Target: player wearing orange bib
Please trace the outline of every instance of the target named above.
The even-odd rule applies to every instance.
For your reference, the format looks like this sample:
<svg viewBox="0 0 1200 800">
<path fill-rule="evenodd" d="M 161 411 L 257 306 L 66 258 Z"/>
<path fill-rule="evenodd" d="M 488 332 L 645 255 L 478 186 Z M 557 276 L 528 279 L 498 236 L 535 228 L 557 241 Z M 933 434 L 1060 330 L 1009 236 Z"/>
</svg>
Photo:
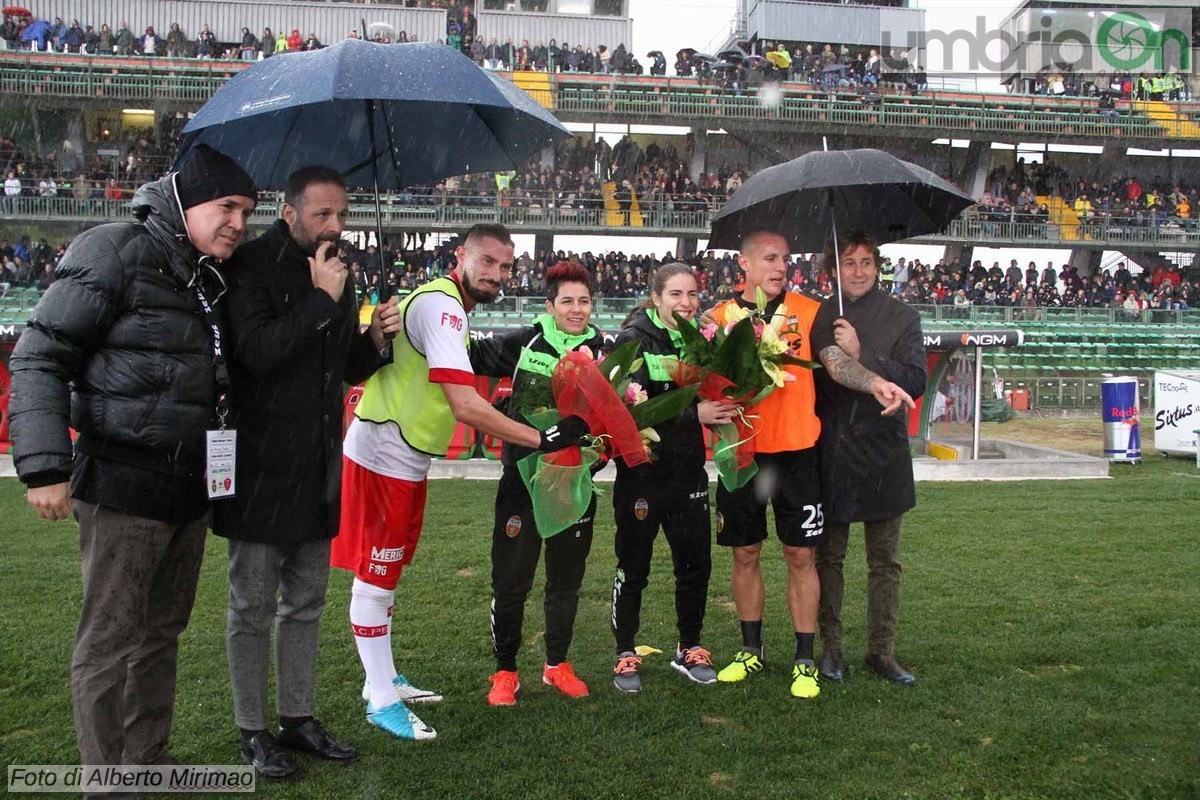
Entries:
<svg viewBox="0 0 1200 800">
<path fill-rule="evenodd" d="M 797 643 L 791 688 L 793 697 L 813 698 L 819 694 L 817 670 L 812 657 L 820 590 L 813 555 L 824 534 L 816 444 L 821 426 L 815 412 L 815 389 L 811 371 L 800 367 L 786 366 L 794 379 L 745 411 L 752 424 L 758 472 L 744 487 L 732 492 L 717 484 L 717 543 L 733 548 L 732 591 L 742 630 L 742 646 L 732 662 L 718 673 L 718 681 L 738 682 L 763 669 L 762 621 L 765 593 L 760 564 L 761 546 L 767 535 L 766 509 L 769 502 L 774 510 L 777 534 L 782 544 L 788 568 L 788 601 Z M 767 297 L 765 320 L 779 313 L 788 318 L 781 335 L 799 358 L 812 360 L 809 333 L 820 304 L 813 299 L 784 290 L 789 243 L 782 235 L 759 231 L 744 238 L 738 264 L 745 273 L 745 288 L 742 295 L 717 307 L 713 313 L 718 324 L 725 325 L 732 308 L 756 309 L 757 288 Z"/>
</svg>

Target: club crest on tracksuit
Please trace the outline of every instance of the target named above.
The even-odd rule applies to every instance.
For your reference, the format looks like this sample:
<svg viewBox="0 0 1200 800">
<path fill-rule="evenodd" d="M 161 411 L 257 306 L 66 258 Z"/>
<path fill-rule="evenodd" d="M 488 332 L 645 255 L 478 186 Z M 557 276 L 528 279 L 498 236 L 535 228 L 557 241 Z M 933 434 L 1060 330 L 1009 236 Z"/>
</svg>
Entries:
<svg viewBox="0 0 1200 800">
<path fill-rule="evenodd" d="M 505 533 L 508 538 L 514 538 L 520 533 L 522 526 L 522 521 L 520 515 L 512 515 L 507 521 L 505 528 Z"/>
<path fill-rule="evenodd" d="M 647 500 L 644 498 L 638 498 L 634 504 L 634 515 L 639 521 L 647 519 L 649 508 Z"/>
</svg>

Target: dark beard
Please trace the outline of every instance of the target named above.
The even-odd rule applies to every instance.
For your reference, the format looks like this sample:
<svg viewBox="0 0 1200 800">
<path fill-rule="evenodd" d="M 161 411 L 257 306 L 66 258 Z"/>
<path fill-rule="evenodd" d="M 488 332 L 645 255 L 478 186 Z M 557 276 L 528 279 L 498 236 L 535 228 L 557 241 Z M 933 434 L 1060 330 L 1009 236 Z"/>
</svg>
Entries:
<svg viewBox="0 0 1200 800">
<path fill-rule="evenodd" d="M 499 288 L 495 291 L 487 291 L 472 283 L 465 274 L 462 279 L 463 288 L 468 297 L 476 304 L 488 304 L 494 302 L 499 294 Z"/>
<path fill-rule="evenodd" d="M 340 237 L 333 234 L 321 234 L 314 240 L 309 239 L 298 225 L 295 229 L 288 227 L 293 240 L 306 255 L 315 258 L 317 253 L 326 242 L 331 242 L 335 245 L 328 257 L 330 260 L 338 254 L 340 242 Z"/>
</svg>

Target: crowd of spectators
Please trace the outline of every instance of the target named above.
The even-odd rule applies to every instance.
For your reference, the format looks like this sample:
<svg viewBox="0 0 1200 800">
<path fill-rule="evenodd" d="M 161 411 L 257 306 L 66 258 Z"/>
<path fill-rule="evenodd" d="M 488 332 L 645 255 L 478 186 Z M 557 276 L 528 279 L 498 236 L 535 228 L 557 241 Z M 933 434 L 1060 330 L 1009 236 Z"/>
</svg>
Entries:
<svg viewBox="0 0 1200 800">
<path fill-rule="evenodd" d="M 798 81 L 827 93 L 857 92 L 869 103 L 883 88 L 918 93 L 929 88 L 924 66 L 910 62 L 907 51 L 855 43 L 753 40 L 745 53 L 731 51 L 714 56 L 684 48 L 673 56 L 675 75 L 709 81 L 739 92 L 767 82 Z M 165 33 L 151 27 L 132 28 L 122 19 L 114 31 L 107 22 L 98 26 L 55 17 L 53 21 L 10 15 L 0 26 L 0 38 L 7 49 L 29 49 L 82 54 L 257 60 L 283 52 L 318 49 L 324 46 L 315 33 L 286 25 L 278 29 L 212 31 L 206 23 L 193 37 L 174 22 Z M 622 42 L 616 46 L 563 42 L 492 37 L 480 30 L 472 5 L 455 0 L 407 0 L 405 7 L 443 9 L 446 13 L 446 33 L 436 41 L 458 49 L 480 65 L 493 69 L 665 76 L 672 56 L 656 50 L 647 53 L 645 66 Z M 1056 96 L 1098 98 L 1097 112 L 1103 117 L 1118 117 L 1115 99 L 1191 100 L 1200 90 L 1194 77 L 1173 68 L 1153 75 L 1121 72 L 1082 73 L 1064 62 L 1030 75 L 1014 75 L 1005 81 L 1010 91 Z M 547 11 L 547 0 L 484 0 L 484 10 Z M 417 41 L 416 36 L 378 24 L 370 30 L 370 39 L 383 43 Z M 622 0 L 596 0 L 595 14 L 622 14 Z M 871 0 L 870 5 L 891 5 L 894 0 Z M 359 29 L 348 31 L 348 38 L 361 38 Z"/>
<path fill-rule="evenodd" d="M 1017 75 L 1009 78 L 1006 83 L 1010 90 L 1030 94 L 1063 97 L 1084 97 L 1101 98 L 1099 107 L 1103 116 L 1120 116 L 1111 102 L 1113 98 L 1142 100 L 1180 101 L 1193 99 L 1197 88 L 1187 75 L 1174 67 L 1155 73 L 1133 73 L 1120 71 L 1091 73 L 1074 71 L 1068 64 L 1051 67 L 1027 77 Z"/>
<path fill-rule="evenodd" d="M 0 137 L 0 174 L 4 175 L 4 203 L 0 210 L 7 214 L 10 197 L 38 197 L 49 198 L 65 196 L 81 200 L 128 200 L 136 187 L 165 174 L 171 164 L 174 145 L 155 145 L 149 137 L 138 137 L 127 143 L 103 142 L 90 159 L 68 140 L 64 140 L 60 148 L 43 156 L 25 150 L 9 137 Z M 102 156 L 100 149 L 111 154 Z"/>
<path fill-rule="evenodd" d="M 1021 308 L 1021 319 L 1038 319 L 1040 309 L 1059 307 L 1108 308 L 1135 319 L 1142 311 L 1188 309 L 1196 305 L 1200 284 L 1163 261 L 1151 270 L 1134 272 L 1125 261 L 1084 278 L 1072 266 L 1057 267 L 1050 261 L 1041 269 L 1031 260 L 1023 269 L 1014 258 L 1005 269 L 997 261 L 988 269 L 978 259 L 968 267 L 956 261 L 929 263 L 901 258 L 893 262 L 885 258 L 881 270 L 881 289 L 911 304 L 944 306 L 943 315 L 953 317 L 955 308 L 965 315 L 969 306 Z M 596 297 L 638 300 L 646 297 L 651 277 L 657 266 L 675 260 L 673 255 L 627 254 L 618 251 L 573 253 L 561 250 L 521 254 L 504 285 L 504 297 L 543 297 L 546 271 L 560 260 L 573 260 L 590 270 Z M 345 240 L 341 248 L 364 302 L 376 303 L 384 290 L 404 294 L 453 268 L 455 240 L 430 246 L 426 235 L 411 233 L 386 244 L 382 254 L 373 244 L 360 250 Z M 54 280 L 53 271 L 67 244 L 50 245 L 44 238 L 34 243 L 25 237 L 15 242 L 0 241 L 0 284 L 37 287 L 44 290 Z M 702 306 L 709 307 L 741 292 L 745 278 L 734 255 L 709 252 L 688 259 L 699 279 Z M 786 272 L 788 289 L 820 298 L 830 295 L 832 286 L 817 254 L 790 257 Z"/>
<path fill-rule="evenodd" d="M 1107 181 L 1089 181 L 1073 176 L 1055 163 L 1027 163 L 1021 157 L 1011 169 L 1001 165 L 993 169 L 987 178 L 987 187 L 974 211 L 987 232 L 998 223 L 1009 222 L 1040 224 L 1051 222 L 1048 206 L 1039 197 L 1057 197 L 1078 215 L 1084 234 L 1102 225 L 1133 229 L 1154 229 L 1161 234 L 1182 233 L 1196 230 L 1195 208 L 1200 192 L 1200 184 L 1182 180 L 1174 182 L 1161 177 L 1144 182 L 1139 177 L 1114 175 Z"/>
<path fill-rule="evenodd" d="M 621 209 L 628 211 L 636 197 L 640 207 L 662 213 L 716 210 L 749 174 L 749 169 L 723 162 L 693 182 L 685 156 L 672 141 L 651 141 L 643 147 L 627 135 L 614 146 L 601 139 L 575 138 L 559 143 L 552 163 L 543 165 L 537 156 L 514 171 L 449 178 L 437 184 L 412 186 L 392 196 L 395 201 L 407 206 L 494 206 L 594 210 L 604 208 L 602 185 L 610 180 L 617 184 L 616 199 Z M 164 174 L 172 162 L 173 142 L 156 147 L 145 137 L 130 142 L 119 156 L 85 158 L 66 140 L 60 150 L 43 157 L 24 152 L 12 139 L 0 138 L 0 172 L 13 182 L 6 187 L 8 196 L 69 196 L 81 199 L 128 199 L 137 186 Z"/>
<path fill-rule="evenodd" d="M 1050 262 L 1040 271 L 1032 261 L 1022 270 L 1015 259 L 1003 270 L 998 262 L 986 269 L 979 260 L 966 268 L 955 261 L 930 264 L 899 258 L 895 263 L 886 258 L 881 271 L 881 287 L 908 303 L 923 305 L 1041 308 L 1054 307 L 1114 308 L 1126 312 L 1185 309 L 1194 306 L 1200 286 L 1173 267 L 1161 263 L 1152 270 L 1133 273 L 1125 262 L 1084 279 L 1070 265 L 1057 268 Z M 653 271 L 661 264 L 675 260 L 671 252 L 659 257 L 618 252 L 577 254 L 559 250 L 520 255 L 503 291 L 509 297 L 541 297 L 544 293 L 544 277 L 548 268 L 562 259 L 577 261 L 590 271 L 597 297 L 636 299 L 645 298 Z M 369 301 L 377 299 L 384 284 L 403 294 L 453 266 L 452 243 L 426 250 L 422 238 L 411 235 L 399 243 L 403 249 L 379 255 L 374 247 L 346 252 L 361 293 Z M 708 252 L 687 260 L 697 270 L 703 307 L 709 307 L 741 292 L 745 278 L 734 255 Z M 817 253 L 790 258 L 786 271 L 788 289 L 820 298 L 830 295 L 832 287 Z"/>
<path fill-rule="evenodd" d="M 0 27 L 0 38 L 7 49 L 81 54 L 181 58 L 260 60 L 285 51 L 314 50 L 324 46 L 314 33 L 287 26 L 277 29 L 212 31 L 207 23 L 193 36 L 173 22 L 165 33 L 150 26 L 140 29 L 121 19 L 115 30 L 106 21 L 98 26 L 56 17 L 52 21 L 20 16 L 7 16 Z M 833 91 L 887 85 L 917 90 L 927 86 L 923 70 L 909 63 L 905 55 L 895 49 L 882 59 L 874 48 L 856 44 L 805 42 L 778 43 L 756 39 L 744 55 L 736 51 L 725 60 L 687 48 L 674 55 L 675 75 L 742 87 L 769 81 L 808 80 L 815 87 Z M 472 5 L 453 0 L 415 0 L 407 6 L 445 9 L 446 33 L 436 41 L 459 50 L 479 64 L 492 69 L 639 75 L 666 75 L 668 56 L 656 50 L 646 54 L 647 66 L 621 42 L 617 46 L 521 39 L 506 36 L 503 41 L 480 30 Z M 382 43 L 417 42 L 416 36 L 378 24 L 368 30 L 371 40 Z M 521 10 L 546 11 L 546 0 L 519 0 Z M 362 38 L 358 29 L 348 31 L 347 38 Z M 616 14 L 621 4 L 615 0 L 610 4 Z M 485 10 L 495 8 L 485 0 Z"/>
</svg>

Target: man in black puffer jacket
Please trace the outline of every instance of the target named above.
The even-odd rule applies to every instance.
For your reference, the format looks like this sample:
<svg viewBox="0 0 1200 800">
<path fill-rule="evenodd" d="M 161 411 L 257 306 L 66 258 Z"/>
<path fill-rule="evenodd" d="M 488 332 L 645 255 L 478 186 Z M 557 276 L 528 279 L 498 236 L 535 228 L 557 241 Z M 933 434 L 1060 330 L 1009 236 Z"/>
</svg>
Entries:
<svg viewBox="0 0 1200 800">
<path fill-rule="evenodd" d="M 58 267 L 57 278 L 36 307 L 12 357 L 11 423 L 15 467 L 39 516 L 56 521 L 73 512 L 79 523 L 83 570 L 83 607 L 72 661 L 71 686 L 82 765 L 169 763 L 167 747 L 173 713 L 177 644 L 192 609 L 204 545 L 208 495 L 206 488 L 206 430 L 217 427 L 221 387 L 227 386 L 215 313 L 206 313 L 225 289 L 213 262 L 231 255 L 256 204 L 256 190 L 250 177 L 228 157 L 202 146 L 174 173 L 138 189 L 132 203 L 137 221 L 98 226 L 75 238 Z M 80 432 L 74 453 L 67 425 Z"/>
</svg>

